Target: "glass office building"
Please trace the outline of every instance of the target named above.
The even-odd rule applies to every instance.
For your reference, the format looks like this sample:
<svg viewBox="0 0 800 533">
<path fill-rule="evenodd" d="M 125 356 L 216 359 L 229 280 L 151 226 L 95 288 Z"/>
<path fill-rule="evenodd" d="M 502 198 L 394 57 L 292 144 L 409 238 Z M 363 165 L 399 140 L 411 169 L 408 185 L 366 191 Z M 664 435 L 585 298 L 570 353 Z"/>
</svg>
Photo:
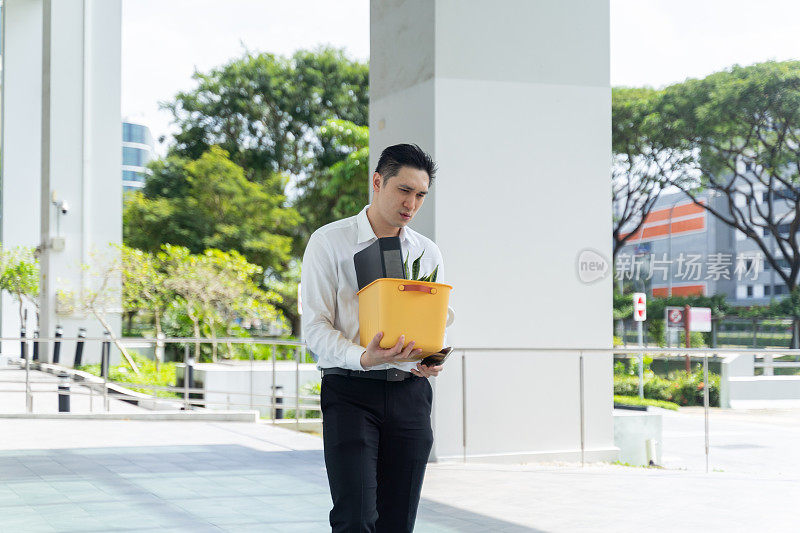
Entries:
<svg viewBox="0 0 800 533">
<path fill-rule="evenodd" d="M 123 190 L 125 194 L 143 188 L 146 179 L 152 172 L 147 168 L 147 164 L 154 158 L 153 140 L 149 128 L 143 125 L 125 121 L 122 125 L 122 168 Z"/>
</svg>

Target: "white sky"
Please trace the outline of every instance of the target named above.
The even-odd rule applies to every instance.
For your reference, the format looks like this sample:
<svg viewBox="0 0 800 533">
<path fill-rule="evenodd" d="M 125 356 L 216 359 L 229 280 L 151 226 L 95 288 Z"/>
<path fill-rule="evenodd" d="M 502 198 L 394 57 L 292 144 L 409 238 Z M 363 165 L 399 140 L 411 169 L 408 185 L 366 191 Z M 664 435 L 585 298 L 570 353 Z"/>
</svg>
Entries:
<svg viewBox="0 0 800 533">
<path fill-rule="evenodd" d="M 369 56 L 369 0 L 123 0 L 122 115 L 150 126 L 155 139 L 170 132 L 169 113 L 158 110 L 158 102 L 171 99 L 175 93 L 193 87 L 191 76 L 195 68 L 204 71 L 241 55 L 245 49 L 288 55 L 298 49 L 327 44 L 345 48 L 350 57 L 365 61 Z M 800 59 L 800 2 L 791 0 L 611 0 L 611 85 L 648 85 L 658 87 L 693 77 L 701 77 L 734 64 L 750 64 L 771 59 Z M 155 149 L 163 154 L 165 145 Z"/>
<path fill-rule="evenodd" d="M 203 72 L 242 55 L 245 49 L 288 56 L 298 49 L 310 49 L 324 43 L 344 49 L 351 58 L 366 61 L 369 56 L 369 0 L 123 0 L 122 45 L 122 116 L 140 122 L 150 127 L 156 144 L 156 151 L 163 155 L 167 145 L 158 146 L 157 138 L 171 132 L 169 112 L 158 110 L 158 101 L 171 100 L 178 91 L 191 89 L 195 85 L 191 77 L 195 69 Z"/>
</svg>

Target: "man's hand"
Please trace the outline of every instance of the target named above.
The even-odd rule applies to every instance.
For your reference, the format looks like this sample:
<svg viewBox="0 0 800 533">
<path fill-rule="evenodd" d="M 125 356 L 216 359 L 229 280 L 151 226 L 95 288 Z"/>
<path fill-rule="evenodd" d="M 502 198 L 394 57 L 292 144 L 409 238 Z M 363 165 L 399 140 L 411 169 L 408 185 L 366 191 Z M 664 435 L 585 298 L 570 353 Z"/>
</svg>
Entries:
<svg viewBox="0 0 800 533">
<path fill-rule="evenodd" d="M 438 376 L 439 372 L 443 369 L 443 365 L 435 366 L 428 366 L 421 363 L 417 363 L 416 368 L 412 368 L 411 372 L 417 376 L 427 378 L 433 376 Z"/>
<path fill-rule="evenodd" d="M 413 340 L 403 350 L 404 340 L 404 336 L 400 336 L 396 345 L 387 349 L 380 348 L 380 341 L 383 336 L 383 332 L 378 332 L 366 348 L 366 352 L 362 353 L 360 362 L 362 367 L 367 370 L 371 367 L 386 363 L 412 362 L 418 356 L 422 353 L 422 350 L 413 350 L 414 342 Z"/>
</svg>

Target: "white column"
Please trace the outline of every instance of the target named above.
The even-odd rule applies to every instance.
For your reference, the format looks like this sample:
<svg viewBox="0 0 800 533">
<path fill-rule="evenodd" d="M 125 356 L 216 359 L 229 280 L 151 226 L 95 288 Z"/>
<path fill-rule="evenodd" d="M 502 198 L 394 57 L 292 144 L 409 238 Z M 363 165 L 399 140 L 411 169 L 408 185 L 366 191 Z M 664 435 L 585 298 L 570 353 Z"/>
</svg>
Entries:
<svg viewBox="0 0 800 533">
<path fill-rule="evenodd" d="M 6 17 L 26 12 L 27 28 L 7 23 L 5 57 L 27 64 L 22 77 L 11 71 L 4 72 L 4 110 L 16 109 L 19 101 L 32 111 L 28 117 L 3 113 L 5 140 L 16 139 L 4 144 L 3 242 L 40 247 L 41 277 L 41 336 L 53 336 L 56 324 L 63 325 L 65 337 L 76 336 L 79 326 L 86 326 L 88 336 L 102 336 L 102 328 L 92 316 L 56 314 L 56 290 L 72 291 L 78 298 L 84 287 L 94 282 L 82 272 L 81 265 L 89 263 L 92 250 L 108 256 L 111 252 L 110 243 L 121 243 L 121 117 L 120 113 L 121 7 L 119 0 L 10 0 L 5 3 Z M 9 305 L 3 305 L 3 334 L 17 334 L 13 326 L 19 320 L 9 315 Z M 62 363 L 71 363 L 75 344 L 66 342 L 62 349 Z M 15 158 L 26 160 L 29 168 L 25 175 L 15 170 L 22 163 L 7 164 L 13 150 Z M 99 346 L 87 346 L 84 357 L 85 362 L 99 359 Z M 64 215 L 52 203 L 53 198 L 67 202 L 69 209 Z M 6 213 L 20 210 L 20 224 L 10 224 Z M 120 322 L 118 315 L 111 322 L 118 335 Z M 49 360 L 53 349 L 43 350 L 42 359 Z M 20 132 L 25 135 L 24 140 L 16 141 Z M 37 83 L 31 91 L 30 80 Z"/>
<path fill-rule="evenodd" d="M 467 356 L 467 455 L 484 459 L 577 458 L 580 450 L 578 353 L 502 352 L 491 348 L 610 347 L 612 331 L 611 277 L 587 286 L 576 275 L 578 252 L 589 247 L 611 257 L 611 206 L 608 192 L 610 151 L 609 2 L 506 0 L 500 3 L 481 0 L 373 0 L 371 15 L 370 103 L 371 169 L 383 147 L 399 142 L 415 142 L 432 153 L 440 168 L 439 177 L 413 227 L 437 241 L 445 258 L 447 282 L 455 286 L 450 302 L 458 315 L 448 334 L 454 345 L 483 349 Z M 610 355 L 586 357 L 585 377 L 586 443 L 589 459 L 613 459 L 612 368 Z M 437 381 L 434 420 L 436 439 L 434 456 L 441 459 L 462 457 L 461 364 L 457 355 Z"/>
<path fill-rule="evenodd" d="M 11 249 L 17 246 L 35 247 L 39 244 L 40 230 L 41 123 L 42 55 L 42 0 L 5 0 L 3 6 L 4 27 L 3 31 L 2 130 L 2 236 L 0 240 L 4 248 Z M 20 331 L 18 303 L 4 292 L 2 296 L 2 336 L 18 336 Z M 19 342 L 2 342 L 2 354 L 19 355 Z M 28 305 L 28 335 L 32 335 L 35 322 L 35 310 Z"/>
</svg>

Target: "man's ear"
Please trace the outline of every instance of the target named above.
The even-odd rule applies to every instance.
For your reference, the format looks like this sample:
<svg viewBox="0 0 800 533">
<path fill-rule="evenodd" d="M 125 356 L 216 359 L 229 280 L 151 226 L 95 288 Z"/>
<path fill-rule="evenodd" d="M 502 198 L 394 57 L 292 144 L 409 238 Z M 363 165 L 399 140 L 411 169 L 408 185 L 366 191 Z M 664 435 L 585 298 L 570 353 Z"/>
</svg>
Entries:
<svg viewBox="0 0 800 533">
<path fill-rule="evenodd" d="M 378 172 L 374 172 L 372 178 L 372 182 L 373 192 L 377 192 L 381 188 L 382 182 L 382 176 Z"/>
</svg>

